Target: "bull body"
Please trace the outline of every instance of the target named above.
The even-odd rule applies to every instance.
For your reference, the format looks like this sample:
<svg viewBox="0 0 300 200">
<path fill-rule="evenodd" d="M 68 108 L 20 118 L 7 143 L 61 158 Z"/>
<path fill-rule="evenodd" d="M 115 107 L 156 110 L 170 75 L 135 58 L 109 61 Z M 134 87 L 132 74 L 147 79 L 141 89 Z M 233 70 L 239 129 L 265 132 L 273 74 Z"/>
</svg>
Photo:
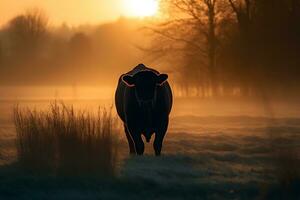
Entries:
<svg viewBox="0 0 300 200">
<path fill-rule="evenodd" d="M 144 151 L 144 144 L 141 137 L 143 134 L 148 143 L 155 132 L 155 137 L 153 145 L 156 155 L 160 155 L 162 147 L 162 143 L 168 127 L 169 117 L 172 106 L 172 92 L 169 83 L 165 80 L 160 85 L 156 84 L 154 87 L 154 91 L 147 91 L 147 88 L 151 88 L 148 90 L 153 90 L 149 85 L 153 77 L 160 75 L 158 71 L 145 67 L 142 63 L 127 73 L 122 75 L 119 79 L 117 89 L 115 95 L 115 103 L 118 115 L 124 123 L 124 127 L 128 142 L 131 155 L 134 154 L 142 155 Z M 125 75 L 126 76 L 134 77 L 136 79 L 140 78 L 144 82 L 130 85 L 123 80 Z M 139 92 L 149 96 L 147 100 L 139 99 Z"/>
</svg>

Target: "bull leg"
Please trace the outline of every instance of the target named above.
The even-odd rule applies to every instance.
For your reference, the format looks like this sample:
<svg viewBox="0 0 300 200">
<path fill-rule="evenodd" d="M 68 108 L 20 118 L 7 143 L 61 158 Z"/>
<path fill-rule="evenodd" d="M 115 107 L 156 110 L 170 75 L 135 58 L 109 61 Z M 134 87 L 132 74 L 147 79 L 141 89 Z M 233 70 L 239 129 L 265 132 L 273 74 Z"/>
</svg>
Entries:
<svg viewBox="0 0 300 200">
<path fill-rule="evenodd" d="M 141 131 L 138 131 L 140 130 L 133 128 L 129 128 L 131 127 L 129 124 L 128 129 L 128 131 L 130 134 L 133 140 L 135 147 L 135 152 L 139 155 L 143 155 L 144 151 L 144 145 L 141 135 Z"/>
<path fill-rule="evenodd" d="M 167 130 L 168 126 L 168 119 L 162 123 L 155 133 L 155 137 L 154 141 L 153 146 L 155 153 L 156 156 L 160 156 L 161 154 L 163 140 Z"/>
<path fill-rule="evenodd" d="M 126 135 L 128 142 L 130 153 L 131 155 L 135 155 L 136 153 L 134 145 L 134 142 L 125 124 L 124 127 Z"/>
<path fill-rule="evenodd" d="M 134 135 L 133 139 L 135 143 L 135 149 L 138 155 L 143 155 L 144 151 L 144 143 L 141 137 L 141 134 L 135 134 L 135 137 Z"/>
<path fill-rule="evenodd" d="M 153 145 L 155 153 L 156 156 L 160 156 L 161 155 L 162 145 L 163 139 L 165 135 L 165 133 L 159 132 L 155 134 L 155 139 Z"/>
</svg>

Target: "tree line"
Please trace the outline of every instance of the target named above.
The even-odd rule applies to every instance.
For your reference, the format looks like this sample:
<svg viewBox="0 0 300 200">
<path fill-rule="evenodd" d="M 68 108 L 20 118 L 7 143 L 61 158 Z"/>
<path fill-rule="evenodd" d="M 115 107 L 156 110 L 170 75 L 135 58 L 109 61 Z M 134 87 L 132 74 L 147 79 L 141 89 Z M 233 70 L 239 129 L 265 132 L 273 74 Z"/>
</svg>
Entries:
<svg viewBox="0 0 300 200">
<path fill-rule="evenodd" d="M 55 85 L 92 84 L 109 86 L 115 83 L 119 75 L 137 62 L 140 55 L 139 50 L 135 49 L 131 43 L 135 39 L 140 37 L 137 32 L 132 31 L 138 26 L 138 22 L 128 20 L 121 18 L 115 22 L 111 23 L 95 25 L 87 25 L 71 26 L 65 23 L 59 26 L 52 26 L 51 21 L 43 11 L 39 9 L 31 9 L 14 17 L 0 28 L 0 83 L 3 85 Z"/>
<path fill-rule="evenodd" d="M 99 25 L 71 27 L 65 24 L 55 27 L 51 26 L 48 17 L 40 10 L 31 10 L 16 16 L 0 29 L 0 84 L 98 84 L 113 85 L 121 73 L 127 71 L 138 63 L 142 62 L 158 69 L 162 66 L 172 72 L 172 82 L 176 93 L 183 96 L 193 95 L 202 97 L 221 96 L 256 96 L 266 92 L 280 96 L 298 95 L 300 86 L 300 0 L 160 0 L 163 20 L 154 20 L 151 26 L 146 25 L 149 35 L 139 29 L 145 26 L 146 21 L 132 20 L 121 18 L 116 22 Z M 140 51 L 142 45 L 145 51 Z"/>
<path fill-rule="evenodd" d="M 177 86 L 185 96 L 191 93 L 198 96 L 254 96 L 266 92 L 281 95 L 299 94 L 300 86 L 300 0 L 162 0 L 162 9 L 166 20 L 156 25 L 148 28 L 157 35 L 153 40 L 150 48 L 154 56 L 173 64 L 173 71 L 176 76 Z"/>
</svg>

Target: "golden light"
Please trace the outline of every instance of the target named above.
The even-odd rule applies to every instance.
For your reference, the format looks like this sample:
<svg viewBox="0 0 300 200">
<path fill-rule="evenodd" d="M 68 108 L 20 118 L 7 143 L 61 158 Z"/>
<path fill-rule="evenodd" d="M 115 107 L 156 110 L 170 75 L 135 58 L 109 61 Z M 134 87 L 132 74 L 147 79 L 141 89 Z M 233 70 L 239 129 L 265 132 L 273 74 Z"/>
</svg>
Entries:
<svg viewBox="0 0 300 200">
<path fill-rule="evenodd" d="M 158 12 L 159 6 L 158 0 L 123 0 L 124 8 L 124 15 L 126 15 L 132 17 L 148 17 L 153 16 Z"/>
</svg>

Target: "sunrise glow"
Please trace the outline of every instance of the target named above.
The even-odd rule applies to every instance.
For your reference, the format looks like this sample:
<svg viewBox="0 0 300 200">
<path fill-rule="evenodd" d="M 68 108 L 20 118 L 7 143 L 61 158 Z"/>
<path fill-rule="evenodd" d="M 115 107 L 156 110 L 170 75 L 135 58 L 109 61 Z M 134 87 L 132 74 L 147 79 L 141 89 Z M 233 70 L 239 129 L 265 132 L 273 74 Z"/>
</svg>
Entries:
<svg viewBox="0 0 300 200">
<path fill-rule="evenodd" d="M 124 8 L 124 15 L 132 17 L 148 17 L 153 16 L 158 12 L 159 4 L 157 0 L 123 0 Z"/>
</svg>

